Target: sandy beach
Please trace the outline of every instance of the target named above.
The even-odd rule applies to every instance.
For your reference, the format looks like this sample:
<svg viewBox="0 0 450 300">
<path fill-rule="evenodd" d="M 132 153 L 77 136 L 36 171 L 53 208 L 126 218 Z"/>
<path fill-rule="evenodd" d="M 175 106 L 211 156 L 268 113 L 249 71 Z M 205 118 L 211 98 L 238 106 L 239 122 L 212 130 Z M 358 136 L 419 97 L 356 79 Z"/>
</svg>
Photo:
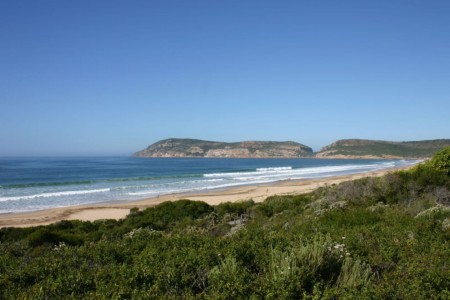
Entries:
<svg viewBox="0 0 450 300">
<path fill-rule="evenodd" d="M 120 219 L 127 216 L 131 208 L 135 207 L 142 209 L 156 205 L 165 201 L 174 201 L 182 199 L 187 199 L 199 201 L 203 201 L 211 205 L 215 205 L 225 202 L 232 202 L 252 199 L 256 202 L 262 202 L 268 197 L 275 195 L 288 195 L 308 193 L 319 187 L 340 183 L 346 181 L 372 176 L 381 176 L 399 169 L 389 169 L 372 172 L 315 179 L 281 181 L 262 185 L 237 187 L 221 190 L 213 190 L 209 192 L 196 194 L 192 193 L 173 194 L 136 201 L 128 202 L 107 203 L 79 206 L 56 208 L 26 213 L 16 213 L 0 214 L 0 228 L 5 227 L 27 227 L 51 224 L 63 220 L 72 220 L 93 221 L 103 219 Z"/>
</svg>

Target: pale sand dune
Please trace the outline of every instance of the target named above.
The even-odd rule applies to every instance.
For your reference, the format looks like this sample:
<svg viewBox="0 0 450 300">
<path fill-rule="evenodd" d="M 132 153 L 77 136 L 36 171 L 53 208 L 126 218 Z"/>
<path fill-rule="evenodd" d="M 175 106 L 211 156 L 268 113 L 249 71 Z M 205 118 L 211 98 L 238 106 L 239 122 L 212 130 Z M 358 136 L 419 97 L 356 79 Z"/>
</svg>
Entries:
<svg viewBox="0 0 450 300">
<path fill-rule="evenodd" d="M 90 209 L 86 209 L 75 212 L 69 215 L 66 219 L 69 220 L 74 220 L 89 221 L 101 219 L 120 219 L 125 217 L 129 213 L 130 209 L 126 208 L 94 208 Z"/>
<path fill-rule="evenodd" d="M 256 202 L 263 202 L 267 197 L 275 195 L 287 195 L 308 193 L 319 187 L 370 176 L 381 176 L 393 171 L 393 169 L 378 171 L 358 174 L 338 176 L 318 179 L 300 180 L 284 181 L 255 186 L 249 186 L 237 187 L 224 190 L 216 190 L 200 194 L 175 194 L 162 196 L 138 201 L 114 203 L 106 203 L 71 207 L 57 208 L 27 213 L 13 213 L 0 215 L 0 227 L 25 227 L 43 225 L 49 224 L 63 220 L 76 220 L 91 221 L 103 219 L 120 219 L 126 217 L 132 207 L 137 207 L 141 209 L 153 206 L 166 201 L 173 201 L 181 199 L 188 199 L 192 200 L 203 201 L 211 205 L 216 205 L 223 202 L 232 202 L 252 199 Z"/>
</svg>

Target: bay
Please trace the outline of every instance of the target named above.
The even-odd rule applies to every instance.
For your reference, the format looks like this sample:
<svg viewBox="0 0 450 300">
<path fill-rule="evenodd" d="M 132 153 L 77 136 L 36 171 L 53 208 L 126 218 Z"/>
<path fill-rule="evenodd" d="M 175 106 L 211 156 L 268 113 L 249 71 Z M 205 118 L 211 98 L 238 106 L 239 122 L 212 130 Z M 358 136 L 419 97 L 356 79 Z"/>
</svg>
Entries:
<svg viewBox="0 0 450 300">
<path fill-rule="evenodd" d="M 49 208 L 98 203 L 136 200 L 174 193 L 199 192 L 245 185 L 258 185 L 283 180 L 321 178 L 339 175 L 360 173 L 410 165 L 419 162 L 412 160 L 355 160 L 302 158 L 294 159 L 247 159 L 215 158 L 151 158 L 117 157 L 41 157 L 39 158 L 0 158 L 0 213 L 33 211 Z"/>
</svg>

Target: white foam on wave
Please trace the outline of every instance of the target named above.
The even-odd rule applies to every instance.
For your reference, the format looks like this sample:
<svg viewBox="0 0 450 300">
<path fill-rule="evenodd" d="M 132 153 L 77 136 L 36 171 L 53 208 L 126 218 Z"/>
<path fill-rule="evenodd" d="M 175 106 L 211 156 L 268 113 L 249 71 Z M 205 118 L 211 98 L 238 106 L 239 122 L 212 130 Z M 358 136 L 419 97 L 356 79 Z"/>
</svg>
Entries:
<svg viewBox="0 0 450 300">
<path fill-rule="evenodd" d="M 120 186 L 112 188 L 111 187 L 111 191 L 130 190 L 144 189 L 153 188 L 158 188 L 168 186 L 174 186 L 186 184 L 202 184 L 212 182 L 217 182 L 225 180 L 221 178 L 216 178 L 214 179 L 190 180 L 181 181 L 177 181 L 161 183 L 156 183 L 141 185 L 136 185 Z M 126 193 L 129 195 L 133 195 L 133 193 Z"/>
<path fill-rule="evenodd" d="M 106 188 L 104 189 L 87 190 L 71 191 L 54 192 L 50 193 L 44 193 L 32 195 L 17 196 L 11 197 L 0 197 L 0 202 L 10 201 L 25 200 L 40 198 L 57 197 L 63 196 L 82 195 L 94 193 L 110 192 L 110 188 Z"/>
<path fill-rule="evenodd" d="M 292 167 L 290 166 L 286 167 L 275 167 L 261 168 L 257 168 L 256 171 L 259 172 L 274 172 L 283 171 L 292 170 Z"/>
<path fill-rule="evenodd" d="M 130 192 L 126 194 L 132 196 L 159 195 L 165 194 L 178 193 L 192 191 L 202 189 L 207 186 L 203 185 L 207 183 L 220 182 L 224 179 L 209 179 L 207 180 L 196 180 L 186 181 L 172 182 L 150 186 L 147 187 L 154 189 L 137 191 L 135 192 Z M 178 188 L 167 188 L 169 187 L 173 187 L 180 187 Z"/>
<path fill-rule="evenodd" d="M 289 166 L 287 167 L 274 167 L 262 168 L 258 168 L 254 171 L 238 172 L 231 172 L 215 173 L 203 174 L 203 177 L 208 177 L 206 178 L 213 177 L 229 177 L 244 176 L 247 174 L 251 174 L 255 173 L 262 174 L 266 173 L 268 174 L 285 173 L 293 170 L 293 168 Z"/>
</svg>

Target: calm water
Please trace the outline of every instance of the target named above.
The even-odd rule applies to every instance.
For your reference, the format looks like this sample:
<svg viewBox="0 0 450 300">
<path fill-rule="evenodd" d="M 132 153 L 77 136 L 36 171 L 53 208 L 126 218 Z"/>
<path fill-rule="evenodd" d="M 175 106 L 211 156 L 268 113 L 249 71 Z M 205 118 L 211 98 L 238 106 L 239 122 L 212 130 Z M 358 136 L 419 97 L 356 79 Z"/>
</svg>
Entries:
<svg viewBox="0 0 450 300">
<path fill-rule="evenodd" d="M 135 200 L 171 193 L 203 191 L 241 185 L 259 184 L 288 179 L 296 179 L 319 178 L 344 174 L 351 174 L 414 164 L 418 161 L 392 160 L 338 160 L 306 159 L 226 159 L 162 158 L 104 157 L 88 157 L 72 158 L 0 158 L 0 213 L 30 211 L 48 208 L 113 201 Z"/>
</svg>

